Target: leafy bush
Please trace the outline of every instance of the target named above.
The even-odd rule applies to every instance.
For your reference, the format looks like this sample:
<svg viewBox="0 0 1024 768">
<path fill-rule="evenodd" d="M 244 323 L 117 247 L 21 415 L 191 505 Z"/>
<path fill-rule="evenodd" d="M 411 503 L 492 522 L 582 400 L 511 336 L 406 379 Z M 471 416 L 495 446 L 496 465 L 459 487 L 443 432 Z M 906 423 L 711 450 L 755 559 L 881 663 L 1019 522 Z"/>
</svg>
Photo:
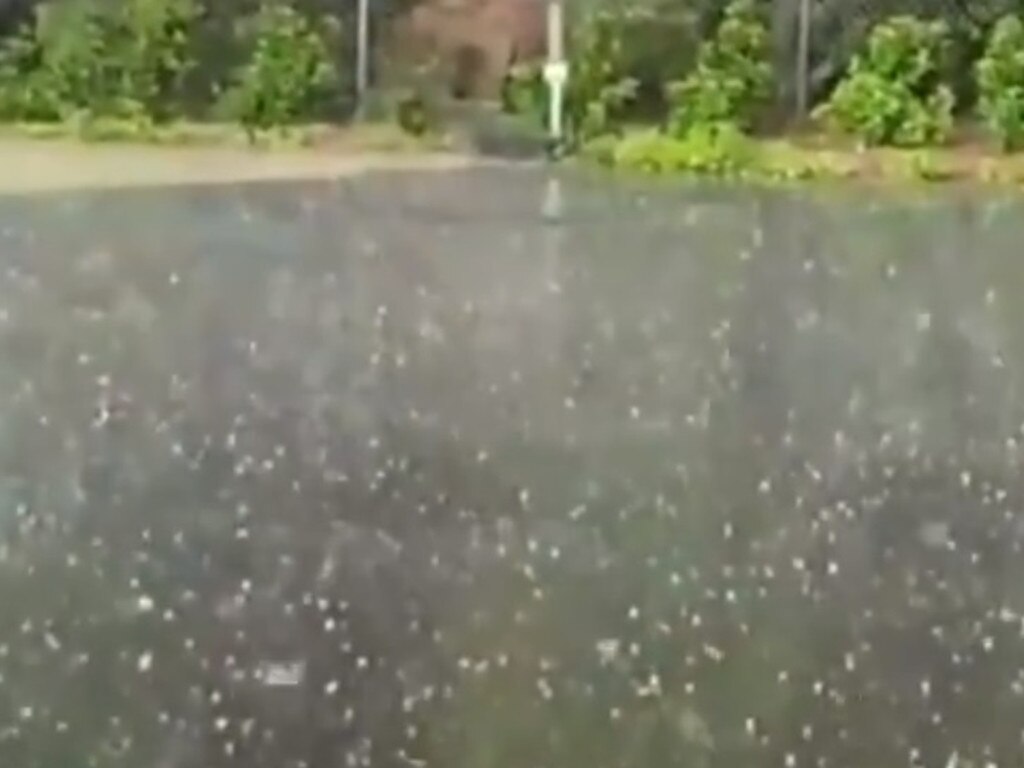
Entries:
<svg viewBox="0 0 1024 768">
<path fill-rule="evenodd" d="M 985 122 L 1005 150 L 1015 150 L 1024 147 L 1024 22 L 1020 17 L 1011 15 L 1003 18 L 995 26 L 989 39 L 984 55 L 977 65 L 977 77 L 979 93 L 978 109 Z"/>
<path fill-rule="evenodd" d="M 624 11 L 602 9 L 591 13 L 578 25 L 570 43 L 571 71 L 567 88 L 565 106 L 567 128 L 575 144 L 619 129 L 627 105 L 635 93 L 637 84 L 626 72 L 626 61 Z"/>
<path fill-rule="evenodd" d="M 673 135 L 681 136 L 696 127 L 728 122 L 748 130 L 771 93 L 771 77 L 769 33 L 751 1 L 736 0 L 727 8 L 724 19 L 713 39 L 701 45 L 695 70 L 684 80 L 671 86 L 669 90 L 670 115 L 668 128 Z"/>
<path fill-rule="evenodd" d="M 0 45 L 0 118 L 11 120 L 31 120 L 38 119 L 42 116 L 49 118 L 52 111 L 45 92 L 41 92 L 33 75 L 37 69 L 37 61 L 40 54 L 38 45 L 30 29 L 20 31 Z"/>
<path fill-rule="evenodd" d="M 547 88 L 543 75 L 543 68 L 539 63 L 531 62 L 516 65 L 510 69 L 504 81 L 501 93 L 502 107 L 504 111 L 511 114 L 534 116 L 539 122 L 543 120 L 547 107 Z"/>
<path fill-rule="evenodd" d="M 424 136 L 436 127 L 437 117 L 431 106 L 429 99 L 422 93 L 416 90 L 410 90 L 399 97 L 395 109 L 395 117 L 400 128 L 407 134 L 418 137 Z"/>
<path fill-rule="evenodd" d="M 847 74 L 830 99 L 817 113 L 835 128 L 857 137 L 867 145 L 919 146 L 946 141 L 952 132 L 955 100 L 952 91 L 942 80 L 948 37 L 946 24 L 937 21 L 929 22 L 909 16 L 898 16 L 876 26 L 869 37 L 865 51 L 853 59 Z"/>
<path fill-rule="evenodd" d="M 251 45 L 250 58 L 237 70 L 223 97 L 223 105 L 227 114 L 250 130 L 287 126 L 299 120 L 313 117 L 324 105 L 338 79 L 338 73 L 332 59 L 327 40 L 336 23 L 329 18 L 317 25 L 288 5 L 273 1 L 264 5 L 254 17 L 245 20 L 239 27 L 239 36 Z"/>
<path fill-rule="evenodd" d="M 98 114 L 113 111 L 117 96 L 116 61 L 110 47 L 114 33 L 112 14 L 103 12 L 93 3 L 70 3 L 65 5 L 49 4 L 37 7 L 34 21 L 6 44 L 2 56 L 5 63 L 2 90 L 9 95 L 1 100 L 6 118 L 46 121 L 68 119 L 82 112 Z"/>
<path fill-rule="evenodd" d="M 910 156 L 910 174 L 917 180 L 930 182 L 939 181 L 946 181 L 955 177 L 956 173 L 955 169 L 927 150 L 917 150 Z"/>
<path fill-rule="evenodd" d="M 711 176 L 737 176 L 755 168 L 757 157 L 755 146 L 735 125 L 729 123 L 696 125 L 682 137 L 668 136 L 655 130 L 626 136 L 614 148 L 602 147 L 597 151 L 604 152 L 605 163 L 615 167 L 651 173 L 683 172 Z"/>
<path fill-rule="evenodd" d="M 700 41 L 700 18 L 690 2 L 683 3 L 678 0 L 617 0 L 612 18 L 615 24 L 619 50 L 617 60 L 619 76 L 631 82 L 631 95 L 619 113 L 624 119 L 646 121 L 663 118 L 667 107 L 664 83 L 679 80 L 693 68 Z"/>
<path fill-rule="evenodd" d="M 0 117 L 24 120 L 68 120 L 81 115 L 89 117 L 123 117 L 144 120 L 161 118 L 176 99 L 183 77 L 194 64 L 189 54 L 189 28 L 199 14 L 197 0 L 126 0 L 111 4 L 96 0 L 39 6 L 34 22 L 0 47 Z"/>
<path fill-rule="evenodd" d="M 170 102 L 179 95 L 184 76 L 197 65 L 190 52 L 190 36 L 192 28 L 200 14 L 199 0 L 131 0 L 122 6 L 121 14 L 115 17 L 114 52 L 118 62 L 120 97 L 128 103 L 129 111 L 140 110 L 157 117 L 165 117 Z"/>
<path fill-rule="evenodd" d="M 598 165 L 610 168 L 616 166 L 616 154 L 623 143 L 636 140 L 635 135 L 628 134 L 624 137 L 606 134 L 587 141 L 579 147 L 579 153 L 582 158 Z M 647 131 L 641 134 L 647 138 L 660 135 L 653 131 Z"/>
</svg>

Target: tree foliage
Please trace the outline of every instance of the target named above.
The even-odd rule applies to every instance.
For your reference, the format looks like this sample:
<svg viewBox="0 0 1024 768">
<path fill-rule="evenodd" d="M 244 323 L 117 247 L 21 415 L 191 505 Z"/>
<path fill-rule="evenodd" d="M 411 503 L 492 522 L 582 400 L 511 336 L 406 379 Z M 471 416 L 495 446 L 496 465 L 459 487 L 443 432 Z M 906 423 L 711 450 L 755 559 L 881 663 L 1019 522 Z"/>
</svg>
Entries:
<svg viewBox="0 0 1024 768">
<path fill-rule="evenodd" d="M 683 135 L 697 126 L 724 123 L 734 124 L 748 130 L 771 93 L 772 74 L 768 31 L 751 1 L 738 0 L 728 6 L 724 19 L 712 38 L 701 46 L 695 69 L 682 81 L 670 87 L 670 131 L 677 135 Z"/>
<path fill-rule="evenodd" d="M 1024 146 L 1024 22 L 1018 15 L 1008 15 L 997 23 L 990 37 L 984 55 L 977 64 L 977 75 L 979 87 L 979 113 L 1005 150 L 1016 150 Z"/>
<path fill-rule="evenodd" d="M 174 106 L 183 79 L 195 63 L 190 50 L 190 28 L 199 15 L 195 0 L 125 0 L 119 3 L 109 4 L 81 1 L 38 6 L 33 21 L 0 46 L 0 114 L 10 119 L 68 119 L 81 112 L 93 116 L 158 117 Z"/>
<path fill-rule="evenodd" d="M 116 118 L 147 124 L 187 113 L 185 88 L 188 75 L 208 62 L 200 59 L 197 41 L 207 20 L 199 0 L 67 0 L 37 6 L 31 20 L 0 44 L 0 118 L 24 121 L 68 121 Z M 331 45 L 336 27 L 326 18 L 315 21 L 284 2 L 269 2 L 237 20 L 232 38 L 222 45 L 235 59 L 224 80 L 205 90 L 206 114 L 211 113 L 211 90 L 221 93 L 220 106 L 224 113 L 251 128 L 265 128 L 313 118 L 339 78 Z"/>
<path fill-rule="evenodd" d="M 327 20 L 318 26 L 290 6 L 279 2 L 269 2 L 253 17 L 240 24 L 238 33 L 250 51 L 248 58 L 236 71 L 224 96 L 223 103 L 228 114 L 250 129 L 264 129 L 277 126 L 284 126 L 316 114 L 337 78 L 338 74 L 329 52 L 325 37 L 330 24 Z"/>
</svg>

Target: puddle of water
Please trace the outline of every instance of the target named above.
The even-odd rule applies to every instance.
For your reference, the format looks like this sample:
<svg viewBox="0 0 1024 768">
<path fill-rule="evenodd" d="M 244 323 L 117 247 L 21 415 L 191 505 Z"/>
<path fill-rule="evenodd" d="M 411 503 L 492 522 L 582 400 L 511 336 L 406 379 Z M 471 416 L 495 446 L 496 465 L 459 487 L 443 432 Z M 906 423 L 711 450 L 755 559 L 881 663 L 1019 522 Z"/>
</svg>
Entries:
<svg viewBox="0 0 1024 768">
<path fill-rule="evenodd" d="M 994 200 L 895 201 L 723 188 L 615 188 L 567 178 L 556 193 L 536 171 L 388 174 L 336 182 L 63 194 L 0 200 L 0 763 L 21 766 L 474 766 L 805 766 L 1010 765 L 1019 749 L 1024 710 L 1020 452 L 1024 358 L 1020 204 Z"/>
</svg>

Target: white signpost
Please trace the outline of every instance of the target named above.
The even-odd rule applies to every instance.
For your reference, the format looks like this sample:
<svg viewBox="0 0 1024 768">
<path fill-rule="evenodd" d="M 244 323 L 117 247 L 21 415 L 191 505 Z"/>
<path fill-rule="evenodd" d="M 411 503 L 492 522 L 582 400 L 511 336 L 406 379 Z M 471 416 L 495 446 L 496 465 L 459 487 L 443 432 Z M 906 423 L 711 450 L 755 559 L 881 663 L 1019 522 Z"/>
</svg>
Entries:
<svg viewBox="0 0 1024 768">
<path fill-rule="evenodd" d="M 548 121 L 549 139 L 554 150 L 560 147 L 564 138 L 564 113 L 565 91 L 570 73 L 564 50 L 564 11 L 563 0 L 549 0 L 547 18 L 547 62 L 544 68 L 544 75 L 548 88 Z"/>
</svg>

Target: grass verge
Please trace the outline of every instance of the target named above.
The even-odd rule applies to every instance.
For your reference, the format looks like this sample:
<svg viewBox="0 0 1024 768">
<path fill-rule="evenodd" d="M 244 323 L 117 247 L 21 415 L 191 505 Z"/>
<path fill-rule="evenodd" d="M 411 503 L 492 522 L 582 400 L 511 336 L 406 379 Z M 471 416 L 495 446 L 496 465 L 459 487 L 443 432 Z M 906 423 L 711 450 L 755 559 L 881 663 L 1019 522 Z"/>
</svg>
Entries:
<svg viewBox="0 0 1024 768">
<path fill-rule="evenodd" d="M 74 139 L 86 142 L 141 144 L 164 146 L 195 146 L 250 147 L 262 149 L 287 149 L 300 147 L 325 148 L 358 152 L 407 152 L 442 151 L 449 148 L 447 137 L 434 133 L 415 137 L 392 123 L 359 123 L 348 125 L 312 124 L 266 131 L 248 132 L 237 124 L 182 121 L 154 123 L 104 118 L 62 123 L 0 123 L 0 137 L 28 138 L 41 140 Z"/>
<path fill-rule="evenodd" d="M 676 139 L 653 130 L 632 130 L 618 137 L 604 137 L 584 146 L 582 158 L 617 171 L 651 175 L 685 175 L 771 182 L 852 180 L 895 184 L 977 183 L 1024 187 L 1024 152 L 1005 154 L 990 149 L 980 142 L 962 141 L 947 146 L 923 149 L 861 148 L 816 135 L 787 138 L 751 138 L 728 129 L 709 130 Z"/>
<path fill-rule="evenodd" d="M 683 138 L 673 138 L 653 129 L 633 128 L 618 136 L 601 137 L 582 147 L 581 160 L 627 174 L 726 178 L 760 182 L 835 181 L 850 180 L 897 184 L 978 183 L 1024 187 L 1024 152 L 1001 154 L 979 141 L 963 139 L 948 146 L 925 149 L 861 148 L 816 134 L 779 138 L 751 138 L 728 128 L 699 130 Z M 453 151 L 453 137 L 442 133 L 413 136 L 391 121 L 368 122 L 345 125 L 309 124 L 279 130 L 250 133 L 237 124 L 183 121 L 152 123 L 104 118 L 64 123 L 0 123 L 0 137 L 166 146 L 250 148 L 269 150 L 308 148 L 343 153 L 408 154 Z"/>
</svg>

